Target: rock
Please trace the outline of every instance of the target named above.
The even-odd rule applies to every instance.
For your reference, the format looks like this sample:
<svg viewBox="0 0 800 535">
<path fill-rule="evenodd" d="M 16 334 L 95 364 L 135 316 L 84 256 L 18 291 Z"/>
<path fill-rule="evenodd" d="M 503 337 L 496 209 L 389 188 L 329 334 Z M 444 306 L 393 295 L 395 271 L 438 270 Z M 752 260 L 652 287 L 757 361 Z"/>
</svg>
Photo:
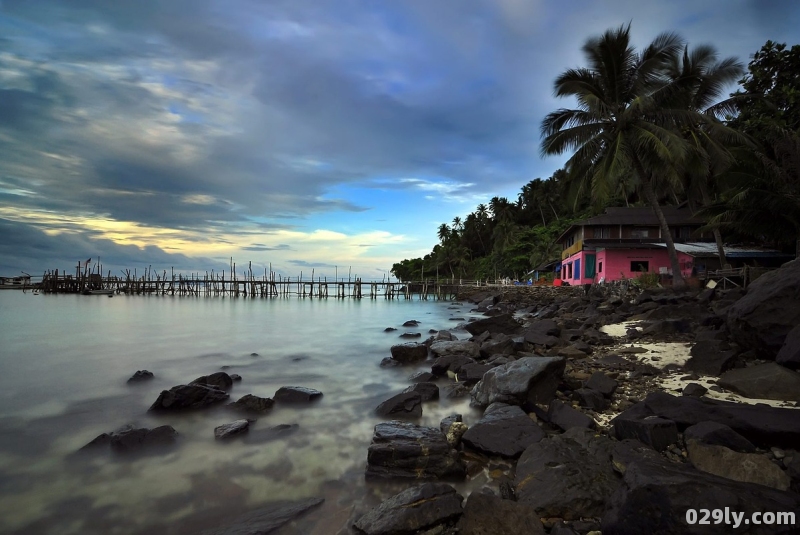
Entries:
<svg viewBox="0 0 800 535">
<path fill-rule="evenodd" d="M 593 419 L 581 412 L 564 403 L 559 400 L 554 400 L 550 403 L 547 415 L 550 422 L 565 431 L 575 427 L 591 429 L 595 427 L 595 423 Z"/>
<path fill-rule="evenodd" d="M 440 429 L 442 433 L 446 435 L 450 427 L 455 423 L 463 421 L 463 416 L 460 414 L 452 414 L 442 419 L 440 423 Z"/>
<path fill-rule="evenodd" d="M 729 370 L 722 375 L 717 383 L 721 387 L 735 392 L 747 398 L 766 399 L 789 401 L 800 401 L 800 373 L 788 369 L 776 363 L 767 363 L 759 365 Z"/>
<path fill-rule="evenodd" d="M 462 365 L 456 375 L 457 381 L 466 385 L 472 385 L 481 380 L 486 372 L 493 368 L 493 366 L 489 365 L 474 363 Z"/>
<path fill-rule="evenodd" d="M 606 499 L 616 490 L 619 484 L 618 477 L 612 468 L 611 458 L 614 441 L 587 429 L 573 428 L 561 435 L 557 435 L 540 441 L 527 448 L 518 461 L 516 469 L 515 482 L 518 501 L 533 508 L 540 517 L 557 517 L 569 520 L 576 520 L 583 517 L 598 517 L 602 515 Z"/>
<path fill-rule="evenodd" d="M 655 416 L 633 417 L 626 411 L 615 418 L 611 421 L 617 440 L 634 439 L 652 447 L 657 451 L 664 451 L 669 445 L 677 443 L 678 439 L 677 427 L 674 421 Z"/>
<path fill-rule="evenodd" d="M 205 531 L 200 535 L 251 535 L 272 533 L 280 527 L 294 519 L 299 517 L 308 511 L 324 502 L 324 498 L 308 498 L 301 500 L 272 502 L 256 510 L 244 514 L 236 518 L 231 522 L 220 528 Z"/>
<path fill-rule="evenodd" d="M 447 399 L 455 399 L 465 397 L 469 395 L 471 391 L 469 387 L 461 383 L 451 383 L 442 387 L 443 397 Z"/>
<path fill-rule="evenodd" d="M 573 346 L 568 346 L 560 349 L 559 348 L 558 355 L 571 359 L 583 359 L 589 356 L 585 352 L 578 349 Z"/>
<path fill-rule="evenodd" d="M 388 499 L 361 517 L 354 523 L 354 527 L 358 532 L 370 535 L 413 535 L 429 528 L 457 520 L 462 514 L 462 496 L 458 494 L 452 486 L 442 483 L 426 483 L 419 486 L 411 487 Z"/>
<path fill-rule="evenodd" d="M 417 343 L 407 343 L 403 344 L 395 345 L 390 348 L 392 358 L 397 361 L 403 363 L 413 362 L 426 359 L 428 354 L 428 348 L 425 344 Z"/>
<path fill-rule="evenodd" d="M 261 413 L 268 412 L 273 407 L 274 403 L 273 399 L 260 397 L 249 394 L 247 394 L 235 402 L 228 405 L 228 407 L 237 410 Z"/>
<path fill-rule="evenodd" d="M 737 482 L 701 472 L 684 464 L 672 463 L 662 459 L 640 459 L 629 463 L 623 477 L 623 483 L 611 496 L 601 524 L 602 533 L 628 535 L 642 534 L 673 535 L 699 535 L 711 533 L 731 533 L 751 535 L 776 533 L 775 526 L 745 524 L 743 520 L 737 528 L 696 524 L 687 526 L 686 515 L 688 509 L 727 510 L 744 514 L 742 518 L 749 520 L 753 512 L 778 511 L 799 511 L 800 499 L 796 494 L 780 491 L 759 485 Z"/>
<path fill-rule="evenodd" d="M 701 397 L 707 393 L 708 389 L 701 385 L 697 383 L 688 383 L 684 388 L 682 392 L 683 396 L 697 397 Z"/>
<path fill-rule="evenodd" d="M 281 424 L 265 429 L 261 429 L 250 431 L 243 437 L 243 441 L 247 444 L 259 444 L 283 438 L 297 431 L 300 427 L 296 424 Z"/>
<path fill-rule="evenodd" d="M 788 368 L 796 370 L 800 369 L 800 324 L 788 333 L 783 345 L 779 351 L 776 358 L 777 363 Z"/>
<path fill-rule="evenodd" d="M 422 402 L 440 399 L 439 398 L 439 388 L 434 382 L 420 382 L 406 388 L 402 393 L 410 393 L 414 392 L 419 394 Z"/>
<path fill-rule="evenodd" d="M 149 409 L 150 411 L 167 410 L 194 409 L 202 408 L 228 399 L 230 395 L 218 389 L 198 384 L 192 385 L 180 385 L 173 387 L 169 390 L 162 391 L 157 399 Z"/>
<path fill-rule="evenodd" d="M 800 411 L 792 409 L 778 408 L 762 405 L 751 405 L 714 400 L 706 398 L 676 397 L 662 392 L 652 392 L 646 399 L 628 410 L 644 410 L 647 415 L 655 415 L 675 421 L 680 430 L 701 422 L 710 421 L 725 424 L 758 446 L 771 446 L 791 448 L 800 442 Z"/>
<path fill-rule="evenodd" d="M 389 368 L 398 367 L 403 365 L 403 363 L 394 359 L 390 357 L 386 357 L 382 359 L 380 363 L 380 367 L 385 368 Z"/>
<path fill-rule="evenodd" d="M 480 356 L 484 358 L 499 354 L 504 355 L 511 355 L 515 350 L 516 344 L 513 337 L 501 334 L 495 334 L 491 339 L 484 342 L 480 347 Z"/>
<path fill-rule="evenodd" d="M 785 264 L 779 269 L 764 274 L 748 286 L 746 295 L 733 304 L 727 311 L 727 321 L 728 329 L 734 339 L 744 350 L 753 349 L 762 357 L 773 360 L 782 347 L 789 332 L 800 324 L 800 261 L 796 260 Z"/>
<path fill-rule="evenodd" d="M 480 347 L 477 343 L 466 340 L 459 340 L 455 341 L 436 341 L 431 344 L 430 350 L 435 357 L 452 356 L 456 355 L 476 358 L 480 356 Z"/>
<path fill-rule="evenodd" d="M 454 422 L 448 429 L 445 435 L 448 443 L 454 448 L 458 447 L 464 434 L 465 434 L 468 429 L 468 426 L 462 422 Z"/>
<path fill-rule="evenodd" d="M 417 320 L 408 320 L 401 325 L 404 327 L 414 327 L 418 326 L 420 322 Z"/>
<path fill-rule="evenodd" d="M 230 374 L 230 376 L 233 382 L 238 382 L 242 381 L 242 377 L 240 375 L 236 374 Z"/>
<path fill-rule="evenodd" d="M 609 402 L 601 393 L 589 388 L 581 388 L 573 391 L 573 397 L 579 404 L 582 407 L 588 408 L 597 411 L 605 410 L 609 406 Z"/>
<path fill-rule="evenodd" d="M 406 332 L 399 335 L 399 338 L 407 339 L 414 338 L 419 338 L 421 337 L 421 333 L 417 332 Z"/>
<path fill-rule="evenodd" d="M 475 363 L 475 360 L 469 357 L 460 355 L 450 355 L 448 356 L 440 357 L 434 360 L 431 365 L 431 370 L 434 375 L 439 376 L 443 376 L 450 372 L 456 375 L 462 366 Z"/>
<path fill-rule="evenodd" d="M 691 332 L 692 326 L 691 321 L 684 319 L 664 319 L 653 322 L 643 330 L 643 335 L 664 335 L 680 333 L 686 333 Z M 651 319 L 654 315 L 650 315 Z"/>
<path fill-rule="evenodd" d="M 790 486 L 790 479 L 788 475 L 764 455 L 753 453 L 740 453 L 719 445 L 710 445 L 694 440 L 688 440 L 686 444 L 689 460 L 698 470 L 725 478 L 747 483 L 754 483 L 782 490 L 788 490 Z"/>
<path fill-rule="evenodd" d="M 512 314 L 507 313 L 496 316 L 481 319 L 467 323 L 464 327 L 470 334 L 477 335 L 485 331 L 492 333 L 515 334 L 521 330 L 521 326 L 513 316 Z"/>
<path fill-rule="evenodd" d="M 458 523 L 458 535 L 524 534 L 529 535 L 545 535 L 544 528 L 538 516 L 533 509 L 514 501 L 502 499 L 490 492 L 473 491 L 467 499 L 462 516 Z"/>
<path fill-rule="evenodd" d="M 220 390 L 227 390 L 231 388 L 233 384 L 232 378 L 226 372 L 216 372 L 206 376 L 202 376 L 189 383 L 191 385 L 201 385 L 219 389 Z"/>
<path fill-rule="evenodd" d="M 485 373 L 482 380 L 477 383 L 471 393 L 475 403 L 481 406 L 486 406 L 492 403 L 497 402 L 520 405 L 526 403 L 539 403 L 546 404 L 552 399 L 563 375 L 566 361 L 563 357 L 524 357 L 514 362 L 493 368 Z"/>
<path fill-rule="evenodd" d="M 127 426 L 111 433 L 103 433 L 81 448 L 81 450 L 92 450 L 101 447 L 109 447 L 114 453 L 123 454 L 131 454 L 151 450 L 155 447 L 171 446 L 175 444 L 178 434 L 174 428 L 168 425 L 164 425 L 152 429 L 142 428 L 135 428 Z"/>
<path fill-rule="evenodd" d="M 697 341 L 692 347 L 690 351 L 691 358 L 683 365 L 687 369 L 701 374 L 717 376 L 732 367 L 735 361 L 735 353 L 729 349 L 728 345 L 722 341 L 717 340 Z"/>
<path fill-rule="evenodd" d="M 407 422 L 392 421 L 376 425 L 371 443 L 368 448 L 366 477 L 371 478 L 442 479 L 463 480 L 466 475 L 466 468 L 458 457 L 458 453 L 450 445 L 439 429 L 417 426 Z"/>
<path fill-rule="evenodd" d="M 539 346 L 543 346 L 548 349 L 562 344 L 562 340 L 558 337 L 547 335 L 537 332 L 524 332 L 524 340 L 529 343 Z"/>
<path fill-rule="evenodd" d="M 388 327 L 384 329 L 384 332 L 392 332 L 397 330 L 396 328 L 392 327 Z"/>
<path fill-rule="evenodd" d="M 154 374 L 147 370 L 137 370 L 127 381 L 128 383 L 135 382 L 140 382 L 155 378 L 154 377 Z"/>
<path fill-rule="evenodd" d="M 555 320 L 549 319 L 539 319 L 531 322 L 525 329 L 525 333 L 540 333 L 544 335 L 554 336 L 558 337 L 561 333 L 561 329 Z"/>
<path fill-rule="evenodd" d="M 617 381 L 598 371 L 592 374 L 585 386 L 585 387 L 600 393 L 605 397 L 610 398 L 616 390 L 618 385 Z"/>
<path fill-rule="evenodd" d="M 687 428 L 684 432 L 684 441 L 694 440 L 710 445 L 717 445 L 724 446 L 735 451 L 751 453 L 756 450 L 755 446 L 745 438 L 726 425 L 714 422 L 709 421 L 698 423 Z"/>
<path fill-rule="evenodd" d="M 242 419 L 219 426 L 214 429 L 214 433 L 215 439 L 227 439 L 239 434 L 246 432 L 249 428 L 250 420 L 245 419 Z"/>
<path fill-rule="evenodd" d="M 375 412 L 378 416 L 389 417 L 396 416 L 400 416 L 417 418 L 422 415 L 421 396 L 418 392 L 404 392 L 391 397 L 376 407 Z"/>
<path fill-rule="evenodd" d="M 409 377 L 409 381 L 414 382 L 429 382 L 437 380 L 437 376 L 430 372 L 421 371 L 413 374 Z"/>
<path fill-rule="evenodd" d="M 310 388 L 298 386 L 283 386 L 277 390 L 273 397 L 275 401 L 283 403 L 297 403 L 308 402 L 316 400 L 323 396 L 323 393 L 317 390 Z"/>
<path fill-rule="evenodd" d="M 461 439 L 466 446 L 489 455 L 497 455 L 508 458 L 518 458 L 528 446 L 542 439 L 546 434 L 520 407 L 496 403 L 489 406 L 480 420 L 466 431 Z"/>
<path fill-rule="evenodd" d="M 434 338 L 435 341 L 452 341 L 458 339 L 450 331 L 444 330 L 439 330 Z"/>
</svg>

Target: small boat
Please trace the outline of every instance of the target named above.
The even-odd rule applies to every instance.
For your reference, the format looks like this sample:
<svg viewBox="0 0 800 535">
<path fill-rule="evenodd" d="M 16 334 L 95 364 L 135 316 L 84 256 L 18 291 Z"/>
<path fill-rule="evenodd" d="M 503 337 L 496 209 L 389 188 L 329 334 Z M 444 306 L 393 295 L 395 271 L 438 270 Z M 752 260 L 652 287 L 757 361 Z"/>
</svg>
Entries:
<svg viewBox="0 0 800 535">
<path fill-rule="evenodd" d="M 109 289 L 95 289 L 93 290 L 87 289 L 83 291 L 83 295 L 109 295 L 109 296 L 113 295 L 113 290 Z"/>
</svg>

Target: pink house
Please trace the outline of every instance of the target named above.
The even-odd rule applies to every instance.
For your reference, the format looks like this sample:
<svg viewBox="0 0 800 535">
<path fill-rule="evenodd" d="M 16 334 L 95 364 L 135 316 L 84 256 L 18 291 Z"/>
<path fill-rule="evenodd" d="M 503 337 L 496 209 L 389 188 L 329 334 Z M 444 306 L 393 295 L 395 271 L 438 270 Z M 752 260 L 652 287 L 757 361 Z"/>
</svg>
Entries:
<svg viewBox="0 0 800 535">
<path fill-rule="evenodd" d="M 558 277 L 572 285 L 587 284 L 638 277 L 643 273 L 654 273 L 671 277 L 672 270 L 659 224 L 651 208 L 647 207 L 609 208 L 606 213 L 573 224 L 559 238 L 562 248 L 562 258 Z M 707 241 L 711 238 L 698 233 L 698 229 L 705 223 L 701 220 L 693 217 L 689 209 L 673 207 L 662 207 L 674 241 L 678 243 Z M 694 257 L 679 250 L 678 255 L 682 276 L 689 277 L 694 267 Z"/>
</svg>

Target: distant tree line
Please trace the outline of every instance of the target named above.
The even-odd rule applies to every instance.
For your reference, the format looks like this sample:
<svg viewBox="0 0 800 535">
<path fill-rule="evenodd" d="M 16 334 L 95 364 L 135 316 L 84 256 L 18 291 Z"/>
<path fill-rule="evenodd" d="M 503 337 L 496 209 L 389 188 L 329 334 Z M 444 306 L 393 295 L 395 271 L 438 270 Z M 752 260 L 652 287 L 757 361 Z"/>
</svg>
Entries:
<svg viewBox="0 0 800 535">
<path fill-rule="evenodd" d="M 675 33 L 664 33 L 639 52 L 630 44 L 630 26 L 623 26 L 588 40 L 582 47 L 588 66 L 564 71 L 554 82 L 556 96 L 572 98 L 577 107 L 555 110 L 542 121 L 542 155 L 570 153 L 569 161 L 546 180 L 534 179 L 523 186 L 515 201 L 496 196 L 466 216 L 441 225 L 438 230 L 439 243 L 423 258 L 407 259 L 393 265 L 392 273 L 405 282 L 423 277 L 466 278 L 524 277 L 531 269 L 561 257 L 556 239 L 573 222 L 604 211 L 609 206 L 651 206 L 660 222 L 675 273 L 680 274 L 677 254 L 660 207 L 685 203 L 704 220 L 716 239 L 721 262 L 725 263 L 723 243 L 751 242 L 794 251 L 800 242 L 800 44 L 790 47 L 768 41 L 753 57 L 747 69 L 734 57 L 720 59 L 713 46 L 702 45 L 691 48 Z M 738 80 L 740 88 L 723 100 L 723 88 Z M 678 274 L 673 284 L 685 284 Z"/>
</svg>

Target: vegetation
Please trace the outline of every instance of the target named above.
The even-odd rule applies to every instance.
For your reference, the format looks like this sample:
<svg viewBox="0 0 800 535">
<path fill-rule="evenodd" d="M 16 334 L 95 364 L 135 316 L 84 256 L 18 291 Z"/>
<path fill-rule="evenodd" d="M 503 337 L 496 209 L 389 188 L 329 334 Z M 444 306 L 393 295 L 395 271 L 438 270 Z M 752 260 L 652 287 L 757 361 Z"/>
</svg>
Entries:
<svg viewBox="0 0 800 535">
<path fill-rule="evenodd" d="M 587 41 L 583 48 L 588 66 L 564 71 L 555 81 L 555 95 L 573 99 L 575 108 L 552 111 L 542 122 L 542 154 L 572 153 L 566 165 L 547 180 L 536 179 L 523 186 L 515 203 L 496 196 L 465 217 L 439 226 L 439 242 L 425 258 L 405 260 L 393 266 L 392 272 L 403 281 L 435 276 L 450 278 L 525 278 L 531 269 L 561 257 L 557 239 L 571 223 L 603 211 L 608 206 L 649 205 L 656 214 L 666 240 L 676 286 L 683 286 L 677 255 L 661 206 L 687 202 L 694 212 L 707 218 L 716 238 L 720 260 L 724 264 L 723 238 L 789 248 L 800 242 L 800 85 L 800 44 L 790 48 L 769 41 L 754 55 L 746 73 L 737 58 L 718 59 L 717 51 L 707 44 L 691 48 L 675 34 L 665 32 L 639 52 L 630 43 L 630 27 L 624 26 Z M 742 88 L 721 101 L 723 90 L 738 79 Z"/>
</svg>

